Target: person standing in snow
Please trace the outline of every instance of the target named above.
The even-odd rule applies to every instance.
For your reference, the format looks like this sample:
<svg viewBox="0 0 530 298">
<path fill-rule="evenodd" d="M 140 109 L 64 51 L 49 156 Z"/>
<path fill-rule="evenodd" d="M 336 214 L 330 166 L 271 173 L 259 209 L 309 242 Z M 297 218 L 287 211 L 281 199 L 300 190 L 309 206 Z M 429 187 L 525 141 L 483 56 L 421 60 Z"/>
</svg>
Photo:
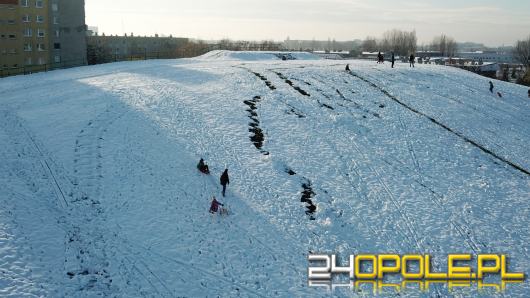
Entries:
<svg viewBox="0 0 530 298">
<path fill-rule="evenodd" d="M 530 88 L 528 91 L 528 96 L 530 99 Z"/>
<path fill-rule="evenodd" d="M 395 60 L 395 55 L 393 51 L 391 57 L 392 68 L 394 68 Z"/>
<path fill-rule="evenodd" d="M 225 169 L 225 170 L 221 176 L 220 179 L 220 184 L 221 184 L 223 188 L 222 192 L 223 198 L 225 195 L 226 188 L 229 183 L 228 169 Z"/>
<path fill-rule="evenodd" d="M 489 81 L 489 85 L 490 85 L 489 89 L 492 94 L 493 92 L 494 86 L 492 82 L 493 81 Z"/>
<path fill-rule="evenodd" d="M 415 66 L 414 67 L 415 63 L 415 58 L 414 54 L 411 54 L 409 60 L 410 65 L 409 66 L 414 68 Z"/>
<path fill-rule="evenodd" d="M 219 206 L 224 206 L 224 204 L 223 204 L 218 201 L 217 201 L 215 196 L 213 196 L 209 212 L 212 214 L 214 214 L 218 212 L 219 208 Z"/>
<path fill-rule="evenodd" d="M 350 70 L 349 64 L 347 64 L 345 69 L 348 73 Z"/>
</svg>

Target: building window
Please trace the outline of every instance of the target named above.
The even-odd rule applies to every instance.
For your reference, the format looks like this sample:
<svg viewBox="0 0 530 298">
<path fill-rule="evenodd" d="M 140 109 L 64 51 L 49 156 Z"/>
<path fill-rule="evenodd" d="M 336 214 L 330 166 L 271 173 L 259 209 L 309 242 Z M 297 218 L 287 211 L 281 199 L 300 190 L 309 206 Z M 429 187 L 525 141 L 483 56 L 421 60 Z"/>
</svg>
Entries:
<svg viewBox="0 0 530 298">
<path fill-rule="evenodd" d="M 57 16 L 54 16 L 53 19 L 53 24 L 59 24 L 59 21 Z"/>
<path fill-rule="evenodd" d="M 16 39 L 16 34 L 9 34 L 8 38 L 9 36 L 9 39 Z"/>
<path fill-rule="evenodd" d="M 9 52 L 9 54 L 17 54 L 17 50 L 15 49 L 10 49 Z"/>
<path fill-rule="evenodd" d="M 38 29 L 37 36 L 43 38 L 41 37 L 45 37 L 45 31 L 42 29 Z"/>
<path fill-rule="evenodd" d="M 24 31 L 24 37 L 31 37 L 32 35 L 32 29 L 30 28 L 25 28 Z"/>
<path fill-rule="evenodd" d="M 28 52 L 32 51 L 32 47 L 31 43 L 25 43 L 24 46 L 24 51 Z"/>
<path fill-rule="evenodd" d="M 41 23 L 45 22 L 44 21 L 44 17 L 40 15 L 37 15 L 36 20 L 36 22 Z"/>
<path fill-rule="evenodd" d="M 24 7 L 29 7 L 29 0 L 21 0 L 21 6 Z"/>
<path fill-rule="evenodd" d="M 38 64 L 41 65 L 45 64 L 46 62 L 44 58 L 40 57 L 38 59 Z"/>
<path fill-rule="evenodd" d="M 26 23 L 31 22 L 31 18 L 30 15 L 26 15 L 28 14 L 24 15 L 22 18 L 22 21 Z"/>
<path fill-rule="evenodd" d="M 15 20 L 9 19 L 11 20 L 7 20 L 7 23 L 10 25 L 14 25 L 16 23 Z"/>
<path fill-rule="evenodd" d="M 61 48 L 61 44 L 59 43 L 54 43 L 54 49 L 56 50 L 60 50 Z"/>
<path fill-rule="evenodd" d="M 60 63 L 61 61 L 61 57 L 59 55 L 55 55 L 54 58 L 54 62 L 56 63 Z"/>
<path fill-rule="evenodd" d="M 55 30 L 55 37 L 58 37 L 56 38 L 60 37 L 60 30 Z"/>
<path fill-rule="evenodd" d="M 25 60 L 25 65 L 32 65 L 32 58 L 31 57 L 27 57 Z"/>
<path fill-rule="evenodd" d="M 37 50 L 40 51 L 45 51 L 45 45 L 41 43 L 40 43 L 38 44 L 37 45 Z"/>
<path fill-rule="evenodd" d="M 36 3 L 35 4 L 37 8 L 43 8 L 43 0 L 36 0 Z"/>
<path fill-rule="evenodd" d="M 57 3 L 53 3 L 52 6 L 52 11 L 56 12 L 60 9 L 58 9 L 58 4 Z"/>
</svg>

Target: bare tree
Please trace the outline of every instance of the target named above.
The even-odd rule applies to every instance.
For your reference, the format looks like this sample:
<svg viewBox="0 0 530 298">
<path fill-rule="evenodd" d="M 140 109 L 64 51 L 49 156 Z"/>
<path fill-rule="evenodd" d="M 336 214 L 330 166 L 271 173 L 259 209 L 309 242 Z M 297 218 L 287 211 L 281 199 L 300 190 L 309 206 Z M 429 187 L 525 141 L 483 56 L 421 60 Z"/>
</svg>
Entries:
<svg viewBox="0 0 530 298">
<path fill-rule="evenodd" d="M 378 50 L 378 47 L 376 39 L 373 37 L 367 37 L 363 42 L 361 47 L 363 52 L 374 52 Z"/>
<path fill-rule="evenodd" d="M 452 57 L 456 54 L 457 48 L 457 44 L 454 38 L 446 36 L 445 34 L 441 34 L 441 35 L 434 38 L 433 41 L 430 46 L 430 49 L 434 51 L 438 51 L 440 52 L 442 56 L 447 56 Z"/>
<path fill-rule="evenodd" d="M 513 51 L 514 58 L 520 63 L 522 64 L 528 69 L 530 65 L 530 34 L 526 40 L 518 40 Z"/>
<path fill-rule="evenodd" d="M 392 51 L 399 55 L 406 56 L 411 53 L 415 53 L 417 46 L 417 41 L 416 32 L 414 31 L 409 32 L 395 29 L 384 32 L 380 43 L 380 47 L 382 51 Z"/>
</svg>

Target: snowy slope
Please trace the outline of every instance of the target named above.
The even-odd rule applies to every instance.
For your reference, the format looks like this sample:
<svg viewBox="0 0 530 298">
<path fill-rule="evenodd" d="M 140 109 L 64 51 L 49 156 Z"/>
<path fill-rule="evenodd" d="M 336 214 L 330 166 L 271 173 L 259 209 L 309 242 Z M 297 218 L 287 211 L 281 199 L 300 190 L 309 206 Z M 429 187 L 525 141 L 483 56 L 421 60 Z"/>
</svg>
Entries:
<svg viewBox="0 0 530 298">
<path fill-rule="evenodd" d="M 415 70 L 398 63 L 396 69 L 364 61 L 327 61 L 301 57 L 293 61 L 280 61 L 275 55 L 245 53 L 213 52 L 195 59 L 124 62 L 1 79 L 0 86 L 1 193 L 0 240 L 0 296 L 41 296 L 200 297 L 204 296 L 281 297 L 323 296 L 329 292 L 307 287 L 307 255 L 310 251 L 341 254 L 374 253 L 430 253 L 439 259 L 435 266 L 439 270 L 447 253 L 507 253 L 512 260 L 510 270 L 527 272 L 530 267 L 529 241 L 530 189 L 530 102 L 523 87 L 496 81 L 496 90 L 503 94 L 502 100 L 489 93 L 487 79 L 461 70 L 420 64 Z M 207 211 L 213 194 L 230 207 L 230 217 L 212 217 Z M 225 166 L 229 168 L 231 182 L 226 198 L 221 197 L 218 179 Z M 508 286 L 506 296 L 519 296 L 530 291 L 529 283 Z M 200 175 L 194 166 L 202 156 L 209 163 L 213 176 Z M 446 285 L 432 286 L 431 295 L 447 295 Z M 475 295 L 476 288 L 455 290 L 457 295 Z M 368 294 L 339 289 L 335 294 L 345 296 Z M 345 63 L 350 63 L 352 75 L 343 71 Z M 305 214 L 311 205 L 316 206 L 315 214 Z M 261 131 L 265 140 L 250 138 Z M 309 202 L 300 202 L 305 191 Z"/>
</svg>

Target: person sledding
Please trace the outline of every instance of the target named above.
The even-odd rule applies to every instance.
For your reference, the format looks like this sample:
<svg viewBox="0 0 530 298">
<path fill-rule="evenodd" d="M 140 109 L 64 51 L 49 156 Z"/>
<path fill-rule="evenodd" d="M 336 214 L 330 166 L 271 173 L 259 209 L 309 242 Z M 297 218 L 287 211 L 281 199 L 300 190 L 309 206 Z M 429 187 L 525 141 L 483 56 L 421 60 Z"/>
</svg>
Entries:
<svg viewBox="0 0 530 298">
<path fill-rule="evenodd" d="M 228 169 L 225 169 L 225 170 L 221 176 L 220 179 L 220 183 L 222 186 L 223 187 L 222 192 L 223 197 L 225 197 L 226 188 L 229 183 L 230 183 L 228 173 Z"/>
<path fill-rule="evenodd" d="M 197 165 L 198 170 L 203 173 L 206 174 L 210 174 L 209 168 L 207 164 L 205 164 L 204 159 L 203 161 L 202 157 Z"/>
<path fill-rule="evenodd" d="M 217 201 L 215 196 L 213 196 L 209 212 L 212 214 L 216 214 L 219 210 L 220 205 L 221 206 L 224 206 L 224 204 L 220 203 L 221 202 Z"/>
</svg>

